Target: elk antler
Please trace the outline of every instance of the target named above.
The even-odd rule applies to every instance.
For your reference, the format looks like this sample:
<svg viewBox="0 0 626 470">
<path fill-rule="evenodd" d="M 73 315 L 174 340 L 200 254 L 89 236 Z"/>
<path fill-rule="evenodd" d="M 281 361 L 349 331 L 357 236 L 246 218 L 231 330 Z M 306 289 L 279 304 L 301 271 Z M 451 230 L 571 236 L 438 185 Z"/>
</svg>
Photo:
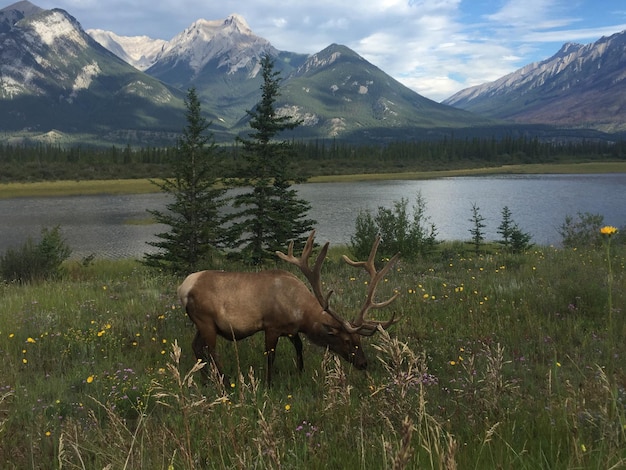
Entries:
<svg viewBox="0 0 626 470">
<path fill-rule="evenodd" d="M 395 263 L 399 257 L 400 253 L 395 254 L 385 265 L 380 271 L 377 271 L 374 262 L 378 247 L 380 243 L 380 236 L 377 236 L 367 261 L 353 261 L 345 255 L 342 256 L 345 262 L 354 267 L 362 267 L 370 274 L 370 280 L 366 300 L 358 316 L 353 322 L 349 331 L 358 333 L 365 336 L 369 336 L 375 333 L 380 325 L 384 330 L 397 321 L 394 314 L 391 319 L 385 322 L 370 320 L 365 320 L 365 316 L 368 311 L 373 308 L 381 308 L 390 304 L 398 297 L 399 293 L 395 293 L 390 299 L 382 302 L 375 302 L 374 297 L 378 283 L 387 273 Z"/>
<path fill-rule="evenodd" d="M 350 260 L 346 255 L 342 256 L 347 263 L 355 267 L 363 267 L 371 276 L 366 301 L 357 318 L 354 322 L 349 322 L 342 318 L 329 307 L 329 299 L 333 292 L 331 289 L 324 297 L 321 281 L 321 269 L 329 247 L 329 241 L 320 250 L 312 269 L 309 264 L 309 259 L 312 253 L 315 231 L 314 229 L 310 234 L 300 257 L 294 257 L 293 252 L 294 241 L 290 242 L 287 255 L 279 251 L 274 252 L 283 260 L 298 266 L 311 285 L 313 293 L 325 312 L 330 315 L 341 324 L 343 329 L 350 333 L 358 333 L 364 336 L 369 336 L 375 333 L 380 325 L 384 330 L 397 321 L 394 314 L 390 320 L 386 322 L 371 320 L 364 320 L 365 314 L 372 308 L 382 308 L 394 301 L 399 294 L 397 293 L 386 301 L 377 303 L 373 301 L 377 285 L 397 260 L 400 253 L 395 254 L 378 273 L 374 265 L 374 260 L 381 237 L 376 238 L 367 262 L 357 262 Z"/>
<path fill-rule="evenodd" d="M 298 258 L 293 255 L 293 251 L 294 241 L 290 242 L 287 254 L 276 250 L 276 254 L 282 259 L 294 265 L 298 266 L 309 282 L 312 288 L 314 294 L 320 304 L 324 310 L 328 311 L 328 303 L 332 290 L 325 296 L 322 294 L 321 275 L 321 269 L 329 247 L 329 241 L 324 245 L 320 251 L 312 269 L 309 265 L 309 259 L 313 249 L 315 229 L 310 234 L 300 257 Z"/>
</svg>

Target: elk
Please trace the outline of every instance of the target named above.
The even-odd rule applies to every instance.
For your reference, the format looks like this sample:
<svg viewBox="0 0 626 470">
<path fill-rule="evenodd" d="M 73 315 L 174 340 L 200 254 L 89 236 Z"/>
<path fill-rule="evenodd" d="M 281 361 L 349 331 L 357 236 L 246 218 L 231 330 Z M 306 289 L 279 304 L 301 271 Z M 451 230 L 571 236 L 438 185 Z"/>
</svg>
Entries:
<svg viewBox="0 0 626 470">
<path fill-rule="evenodd" d="M 217 335 L 229 340 L 238 341 L 261 331 L 265 332 L 265 353 L 267 357 L 266 382 L 271 385 L 271 372 L 279 337 L 288 337 L 295 349 L 298 369 L 302 371 L 304 366 L 300 333 L 304 334 L 314 344 L 329 349 L 361 371 L 367 368 L 367 360 L 361 346 L 361 336 L 371 336 L 380 328 L 385 329 L 398 321 L 394 316 L 385 322 L 365 319 L 369 309 L 385 307 L 395 300 L 399 293 L 382 302 L 374 302 L 377 285 L 399 258 L 399 253 L 389 260 L 384 267 L 377 272 L 374 262 L 380 239 L 376 238 L 367 261 L 353 261 L 344 254 L 343 259 L 351 266 L 365 269 L 370 275 L 365 303 L 353 321 L 347 321 L 334 312 L 328 303 L 332 292 L 322 293 L 321 268 L 327 254 L 329 241 L 322 247 L 312 267 L 308 263 L 313 250 L 315 231 L 310 234 L 300 257 L 293 256 L 293 240 L 289 245 L 287 253 L 275 252 L 281 259 L 297 266 L 310 283 L 312 291 L 296 276 L 288 271 L 275 269 L 256 272 L 202 271 L 189 274 L 176 291 L 180 301 L 197 330 L 191 346 L 198 360 L 206 360 L 205 351 L 223 377 L 223 369 L 215 351 Z"/>
</svg>

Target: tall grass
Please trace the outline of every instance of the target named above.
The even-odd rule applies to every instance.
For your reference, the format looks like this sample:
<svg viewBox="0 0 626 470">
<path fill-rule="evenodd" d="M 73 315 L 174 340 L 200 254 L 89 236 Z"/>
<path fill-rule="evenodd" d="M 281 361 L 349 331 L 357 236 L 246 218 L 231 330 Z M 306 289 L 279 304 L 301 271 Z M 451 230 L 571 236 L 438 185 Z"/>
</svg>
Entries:
<svg viewBox="0 0 626 470">
<path fill-rule="evenodd" d="M 364 374 L 322 350 L 305 342 L 305 372 L 298 374 L 291 343 L 279 342 L 273 388 L 266 388 L 262 334 L 237 343 L 219 342 L 224 365 L 233 380 L 230 388 L 211 372 L 205 382 L 191 351 L 192 326 L 173 295 L 180 280 L 150 271 L 133 261 L 68 263 L 65 278 L 38 283 L 0 285 L 0 353 L 3 358 L 0 374 L 0 467 L 4 469 L 50 468 L 77 469 L 107 468 L 150 469 L 250 468 L 451 469 L 502 468 L 621 468 L 626 466 L 626 385 L 624 341 L 610 341 L 625 336 L 626 249 L 618 245 L 612 247 L 612 332 L 608 329 L 606 252 L 544 248 L 521 255 L 457 255 L 449 248 L 441 258 L 399 263 L 379 288 L 381 300 L 397 290 L 402 296 L 389 308 L 403 318 L 388 333 L 382 332 L 364 341 L 370 367 Z M 334 305 L 349 318 L 357 311 L 365 295 L 365 277 L 331 257 L 325 265 L 324 281 L 335 290 Z"/>
</svg>

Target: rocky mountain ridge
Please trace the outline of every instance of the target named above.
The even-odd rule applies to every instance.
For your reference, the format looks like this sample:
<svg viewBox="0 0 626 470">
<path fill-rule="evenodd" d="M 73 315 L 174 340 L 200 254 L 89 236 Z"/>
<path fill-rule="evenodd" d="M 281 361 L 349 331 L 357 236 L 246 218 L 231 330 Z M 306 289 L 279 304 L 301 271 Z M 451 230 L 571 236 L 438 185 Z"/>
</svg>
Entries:
<svg viewBox="0 0 626 470">
<path fill-rule="evenodd" d="M 608 132 L 626 131 L 626 30 L 586 45 L 567 43 L 554 55 L 546 60 L 530 64 L 495 81 L 463 90 L 448 98 L 443 103 L 493 118 L 508 120 L 519 123 L 547 123 L 570 127 L 591 127 Z"/>
</svg>

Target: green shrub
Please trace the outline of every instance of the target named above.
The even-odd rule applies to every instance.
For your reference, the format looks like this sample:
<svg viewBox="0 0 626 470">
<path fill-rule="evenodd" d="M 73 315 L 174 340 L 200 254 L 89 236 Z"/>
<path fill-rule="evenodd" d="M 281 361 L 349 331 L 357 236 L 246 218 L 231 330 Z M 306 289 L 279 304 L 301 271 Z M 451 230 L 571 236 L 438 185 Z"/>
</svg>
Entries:
<svg viewBox="0 0 626 470">
<path fill-rule="evenodd" d="M 29 237 L 20 248 L 7 250 L 0 260 L 0 274 L 4 280 L 26 282 L 54 277 L 60 273 L 61 265 L 70 255 L 71 251 L 60 233 L 60 226 L 51 229 L 43 228 L 41 232 L 41 240 L 37 244 Z"/>
<path fill-rule="evenodd" d="M 355 233 L 351 238 L 351 251 L 358 260 L 367 258 L 376 235 L 380 234 L 382 241 L 378 254 L 382 257 L 391 257 L 396 253 L 400 252 L 404 258 L 413 258 L 420 254 L 424 255 L 431 251 L 436 243 L 435 237 L 437 232 L 434 224 L 429 224 L 429 218 L 425 215 L 426 203 L 422 195 L 418 192 L 411 217 L 408 211 L 408 200 L 403 198 L 399 201 L 394 202 L 394 208 L 390 209 L 379 206 L 376 215 L 372 215 L 369 211 L 360 211 L 357 215 L 355 226 Z"/>
<path fill-rule="evenodd" d="M 567 248 L 598 247 L 601 245 L 600 228 L 603 224 L 605 218 L 600 214 L 592 214 L 588 212 L 583 213 L 578 212 L 576 217 L 566 216 L 564 223 L 560 226 L 559 233 L 562 238 L 562 245 Z"/>
</svg>

